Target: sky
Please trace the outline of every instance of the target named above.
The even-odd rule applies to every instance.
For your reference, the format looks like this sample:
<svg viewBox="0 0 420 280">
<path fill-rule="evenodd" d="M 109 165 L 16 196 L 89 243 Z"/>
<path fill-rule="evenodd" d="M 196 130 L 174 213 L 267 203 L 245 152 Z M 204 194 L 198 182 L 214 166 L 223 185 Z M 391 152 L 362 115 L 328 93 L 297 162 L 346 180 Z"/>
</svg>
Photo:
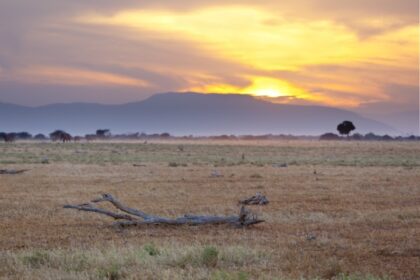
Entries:
<svg viewBox="0 0 420 280">
<path fill-rule="evenodd" d="M 342 1 L 333 0 L 253 1 L 188 0 L 184 1 L 78 0 L 0 0 L 0 101 L 33 106 L 61 102 L 93 102 L 115 104 L 142 100 L 156 93 L 175 91 L 190 91 L 208 93 L 231 93 L 250 94 L 276 103 L 312 104 L 339 107 L 376 115 L 387 111 L 397 113 L 419 111 L 419 4 L 417 0 L 364 0 Z"/>
</svg>

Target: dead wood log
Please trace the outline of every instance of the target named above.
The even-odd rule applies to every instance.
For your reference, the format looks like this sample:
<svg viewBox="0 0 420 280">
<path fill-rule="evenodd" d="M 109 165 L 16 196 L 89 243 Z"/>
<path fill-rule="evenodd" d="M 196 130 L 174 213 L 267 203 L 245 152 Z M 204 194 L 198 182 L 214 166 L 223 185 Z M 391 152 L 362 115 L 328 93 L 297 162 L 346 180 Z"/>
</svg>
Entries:
<svg viewBox="0 0 420 280">
<path fill-rule="evenodd" d="M 257 192 L 256 195 L 244 200 L 239 201 L 240 204 L 247 205 L 265 205 L 269 203 L 268 199 L 263 195 L 259 192 Z"/>
<path fill-rule="evenodd" d="M 194 225 L 217 224 L 228 224 L 240 227 L 244 227 L 260 223 L 265 221 L 260 219 L 254 214 L 243 206 L 241 208 L 238 216 L 213 216 L 193 215 L 187 214 L 181 217 L 173 218 L 162 217 L 148 214 L 140 210 L 126 206 L 110 194 L 104 194 L 99 198 L 90 201 L 93 203 L 88 203 L 76 205 L 64 205 L 63 208 L 74 209 L 84 211 L 93 212 L 111 217 L 117 220 L 113 225 L 121 227 L 152 224 L 159 225 L 159 224 L 166 225 Z M 126 212 L 124 214 L 110 211 L 109 210 L 97 207 L 94 203 L 99 203 L 102 202 L 110 202 L 114 207 L 123 212 Z"/>
<path fill-rule="evenodd" d="M 28 169 L 16 170 L 12 169 L 8 170 L 10 169 L 0 169 L 0 174 L 7 174 L 11 175 L 20 174 L 25 172 L 29 170 Z"/>
</svg>

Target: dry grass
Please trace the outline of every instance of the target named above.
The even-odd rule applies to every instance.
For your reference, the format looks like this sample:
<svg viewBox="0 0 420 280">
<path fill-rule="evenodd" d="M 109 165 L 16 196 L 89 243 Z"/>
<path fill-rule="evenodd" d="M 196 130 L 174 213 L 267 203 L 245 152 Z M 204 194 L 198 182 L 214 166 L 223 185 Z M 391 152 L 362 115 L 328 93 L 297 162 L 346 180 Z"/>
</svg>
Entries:
<svg viewBox="0 0 420 280">
<path fill-rule="evenodd" d="M 182 142 L 184 151 L 178 151 L 179 141 L 147 144 L 128 143 L 51 144 L 39 143 L 0 144 L 0 168 L 27 168 L 32 170 L 20 175 L 0 175 L 0 278 L 10 279 L 179 279 L 331 279 L 420 279 L 420 143 L 309 142 L 303 141 L 267 142 Z M 117 231 L 109 225 L 113 222 L 105 217 L 63 209 L 62 204 L 85 202 L 103 192 L 110 192 L 131 206 L 153 213 L 170 216 L 181 215 L 185 213 L 232 214 L 238 211 L 237 201 L 254 194 L 258 191 L 263 192 L 270 199 L 270 205 L 253 207 L 268 222 L 249 229 L 237 229 L 224 226 L 183 227 L 153 226 Z M 213 178 L 209 175 L 217 169 L 224 177 Z M 47 156 L 50 164 L 39 163 Z M 287 167 L 272 167 L 282 163 L 287 163 Z M 146 165 L 136 167 L 132 163 Z"/>
</svg>

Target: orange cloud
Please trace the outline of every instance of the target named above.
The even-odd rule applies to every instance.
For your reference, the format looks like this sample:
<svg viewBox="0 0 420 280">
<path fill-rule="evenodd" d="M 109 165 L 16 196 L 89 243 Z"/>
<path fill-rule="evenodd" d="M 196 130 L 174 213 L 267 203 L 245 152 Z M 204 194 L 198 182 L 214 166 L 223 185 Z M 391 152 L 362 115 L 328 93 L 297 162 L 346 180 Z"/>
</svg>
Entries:
<svg viewBox="0 0 420 280">
<path fill-rule="evenodd" d="M 78 18 L 77 21 L 90 24 L 115 26 L 152 32 L 163 37 L 192 42 L 208 53 L 220 58 L 260 72 L 259 74 L 237 73 L 237 75 L 249 81 L 249 85 L 239 87 L 208 74 L 186 73 L 190 85 L 182 90 L 188 90 L 221 93 L 237 93 L 276 97 L 283 96 L 290 96 L 332 105 L 357 106 L 365 96 L 374 96 L 378 99 L 385 98 L 382 89 L 383 84 L 401 77 L 397 82 L 416 84 L 418 79 L 412 75 L 398 75 L 402 71 L 414 72 L 418 67 L 418 33 L 419 29 L 417 25 L 404 25 L 394 18 L 362 18 L 356 23 L 364 28 L 380 29 L 384 32 L 361 39 L 356 32 L 347 26 L 332 20 L 306 19 L 291 19 L 284 15 L 266 9 L 249 6 L 225 6 L 221 7 L 206 7 L 188 11 L 147 9 L 141 10 L 126 10 L 110 15 L 89 14 Z M 345 76 L 332 72 L 320 72 L 308 73 L 307 68 L 319 65 L 337 65 L 353 67 L 367 67 L 371 72 L 368 77 L 363 74 L 355 72 Z M 270 74 L 276 71 L 303 72 L 314 77 L 310 83 L 296 79 L 290 80 Z M 383 72 L 383 69 L 391 69 L 395 74 L 388 78 L 374 72 Z M 335 96 L 328 96 L 329 92 L 343 92 L 342 99 Z M 352 93 L 352 96 L 345 96 L 346 92 Z"/>
<path fill-rule="evenodd" d="M 110 25 L 116 25 L 160 32 L 168 36 L 196 41 L 203 48 L 208 49 L 225 58 L 260 69 L 269 70 L 295 70 L 305 65 L 341 63 L 347 63 L 361 61 L 376 62 L 388 65 L 396 65 L 409 64 L 413 68 L 413 61 L 409 61 L 417 54 L 418 36 L 418 26 L 409 26 L 361 41 L 353 31 L 344 26 L 328 20 L 291 20 L 272 12 L 248 6 L 232 6 L 217 8 L 205 8 L 188 12 L 149 10 L 133 11 L 121 11 L 112 16 L 89 15 L 81 18 L 82 22 Z M 366 19 L 362 24 L 369 26 L 388 26 L 389 22 L 379 19 Z"/>
</svg>

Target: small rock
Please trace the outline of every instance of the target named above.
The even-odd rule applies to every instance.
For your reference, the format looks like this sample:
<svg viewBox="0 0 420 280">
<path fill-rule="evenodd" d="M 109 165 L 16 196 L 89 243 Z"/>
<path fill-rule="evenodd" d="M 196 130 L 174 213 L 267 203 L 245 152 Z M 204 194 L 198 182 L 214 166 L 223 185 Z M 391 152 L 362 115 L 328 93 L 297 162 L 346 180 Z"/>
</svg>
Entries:
<svg viewBox="0 0 420 280">
<path fill-rule="evenodd" d="M 223 177 L 223 176 L 219 170 L 212 170 L 210 177 L 216 178 L 219 177 Z"/>
<path fill-rule="evenodd" d="M 288 166 L 288 164 L 286 163 L 275 163 L 277 164 L 272 164 L 272 167 L 277 168 L 287 168 Z"/>
<path fill-rule="evenodd" d="M 309 233 L 308 235 L 307 233 L 306 240 L 310 241 L 315 240 L 317 239 L 315 238 L 317 238 L 315 234 L 311 233 Z"/>
</svg>

